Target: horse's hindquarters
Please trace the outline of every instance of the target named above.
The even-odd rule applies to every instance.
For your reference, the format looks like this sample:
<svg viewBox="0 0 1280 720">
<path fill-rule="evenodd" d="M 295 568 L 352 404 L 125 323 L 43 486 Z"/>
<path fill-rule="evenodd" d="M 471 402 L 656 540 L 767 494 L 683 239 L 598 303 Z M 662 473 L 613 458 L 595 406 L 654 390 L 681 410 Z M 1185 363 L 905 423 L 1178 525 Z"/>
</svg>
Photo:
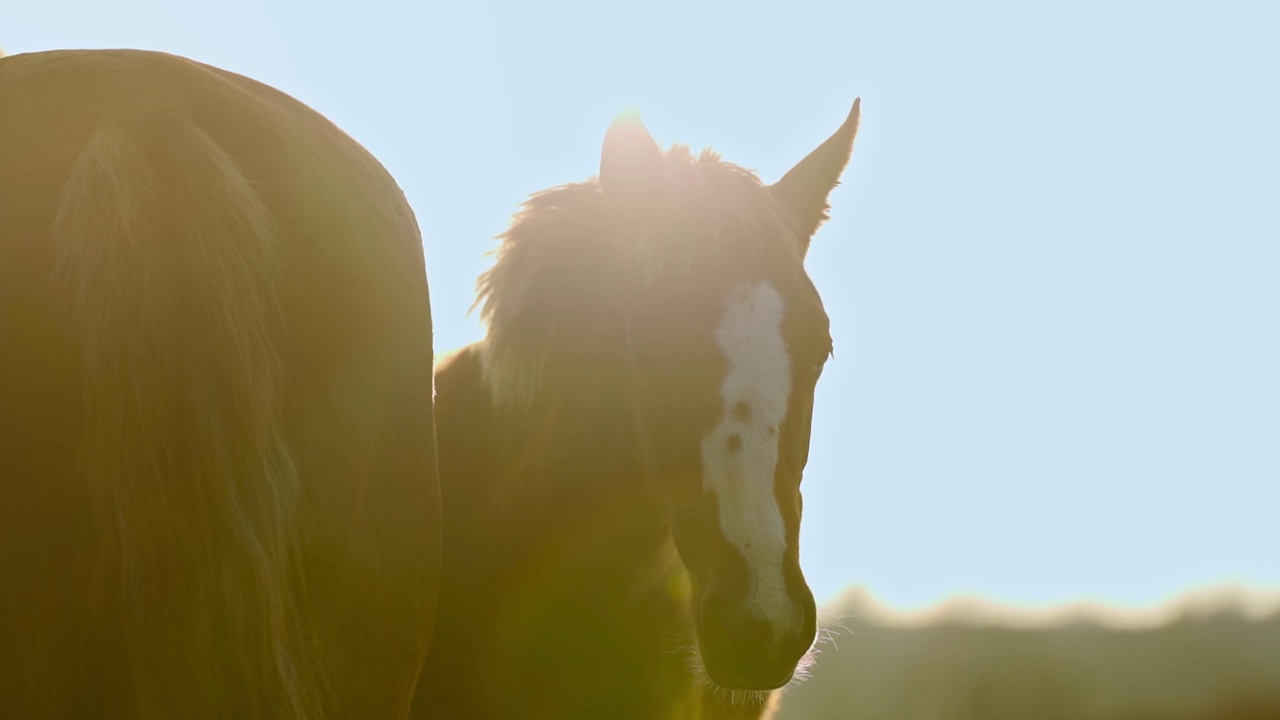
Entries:
<svg viewBox="0 0 1280 720">
<path fill-rule="evenodd" d="M 390 717 L 405 713 L 428 642 L 439 563 L 439 507 L 431 400 L 431 328 L 421 246 L 414 219 L 397 186 L 372 157 L 321 117 L 288 97 L 253 81 L 170 56 L 133 52 L 67 52 L 0 59 L 0 574 L 0 715 L 17 717 L 98 715 Z"/>
</svg>

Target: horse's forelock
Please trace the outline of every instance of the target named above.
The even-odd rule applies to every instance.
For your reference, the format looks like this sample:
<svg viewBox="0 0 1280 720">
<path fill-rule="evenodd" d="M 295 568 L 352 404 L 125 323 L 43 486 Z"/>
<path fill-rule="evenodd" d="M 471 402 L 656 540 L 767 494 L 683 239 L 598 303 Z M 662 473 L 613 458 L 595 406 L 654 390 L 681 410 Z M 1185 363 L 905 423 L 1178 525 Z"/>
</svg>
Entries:
<svg viewBox="0 0 1280 720">
<path fill-rule="evenodd" d="M 590 323 L 589 315 L 599 315 L 601 323 L 615 323 L 626 317 L 626 306 L 669 283 L 713 282 L 717 274 L 779 262 L 800 264 L 802 260 L 784 211 L 753 172 L 724 161 L 710 149 L 695 155 L 679 144 L 666 151 L 663 201 L 646 214 L 637 216 L 611 204 L 596 179 L 557 187 L 531 195 L 500 240 L 494 265 L 480 277 L 476 304 L 489 330 L 482 351 L 486 381 L 496 402 L 524 405 L 536 395 L 550 354 L 564 349 L 557 339 L 563 320 L 578 329 Z M 562 301 L 568 296 L 576 299 L 571 306 Z"/>
</svg>

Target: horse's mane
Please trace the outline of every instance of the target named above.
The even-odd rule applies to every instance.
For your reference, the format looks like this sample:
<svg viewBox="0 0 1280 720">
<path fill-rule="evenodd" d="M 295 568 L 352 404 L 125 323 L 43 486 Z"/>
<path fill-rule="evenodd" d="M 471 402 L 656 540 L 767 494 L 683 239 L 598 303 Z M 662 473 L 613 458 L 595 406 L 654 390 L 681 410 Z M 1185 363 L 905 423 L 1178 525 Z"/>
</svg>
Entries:
<svg viewBox="0 0 1280 720">
<path fill-rule="evenodd" d="M 486 381 L 495 400 L 519 406 L 530 402 L 536 394 L 553 355 L 568 356 L 588 352 L 595 361 L 622 341 L 628 308 L 654 292 L 687 290 L 694 281 L 716 288 L 728 277 L 739 277 L 769 263 L 802 264 L 791 219 L 754 172 L 725 161 L 708 149 L 696 155 L 678 144 L 664 153 L 664 174 L 657 202 L 640 209 L 620 205 L 605 194 L 597 177 L 535 193 L 522 206 L 495 252 L 496 262 L 479 280 L 477 302 L 489 333 L 481 349 Z"/>
</svg>

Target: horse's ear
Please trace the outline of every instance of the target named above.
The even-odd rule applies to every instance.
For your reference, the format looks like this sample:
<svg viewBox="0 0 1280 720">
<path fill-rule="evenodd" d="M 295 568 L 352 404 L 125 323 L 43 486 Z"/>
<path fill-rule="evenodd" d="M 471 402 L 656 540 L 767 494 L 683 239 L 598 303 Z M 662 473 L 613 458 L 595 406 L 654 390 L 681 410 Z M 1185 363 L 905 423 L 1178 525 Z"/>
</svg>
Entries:
<svg viewBox="0 0 1280 720">
<path fill-rule="evenodd" d="M 860 120 L 860 97 L 854 101 L 848 117 L 836 132 L 789 171 L 771 187 L 771 191 L 791 212 L 798 224 L 797 228 L 802 244 L 802 252 L 806 252 L 813 234 L 827 217 L 829 194 L 834 188 L 851 155 Z"/>
<path fill-rule="evenodd" d="M 618 202 L 630 206 L 642 207 L 655 201 L 663 188 L 663 153 L 642 123 L 638 109 L 631 107 L 621 113 L 610 126 L 604 139 L 600 169 L 600 183 L 604 193 L 613 202 Z"/>
</svg>

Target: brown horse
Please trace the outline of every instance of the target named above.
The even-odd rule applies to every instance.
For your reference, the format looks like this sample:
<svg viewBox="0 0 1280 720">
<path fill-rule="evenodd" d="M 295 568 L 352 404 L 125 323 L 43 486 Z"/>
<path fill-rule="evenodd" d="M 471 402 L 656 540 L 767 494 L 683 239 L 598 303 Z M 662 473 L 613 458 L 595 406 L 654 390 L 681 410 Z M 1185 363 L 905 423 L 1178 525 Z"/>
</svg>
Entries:
<svg viewBox="0 0 1280 720">
<path fill-rule="evenodd" d="M 280 92 L 240 76 L 173 56 L 135 51 L 67 51 L 0 58 L 0 714 L 7 718 L 86 717 L 202 718 L 399 717 L 406 713 L 430 639 L 440 561 L 439 502 L 432 409 L 432 336 L 422 250 L 415 218 L 395 182 L 365 150 L 314 111 Z"/>
<path fill-rule="evenodd" d="M 636 118 L 619 118 L 605 137 L 599 178 L 535 194 L 505 235 L 496 263 L 479 284 L 488 337 L 440 364 L 435 373 L 446 552 L 436 634 L 412 714 L 422 718 L 629 718 L 758 717 L 805 660 L 815 638 L 815 605 L 799 566 L 800 478 L 807 459 L 815 382 L 832 348 L 827 316 L 802 264 L 813 235 L 826 216 L 828 196 L 850 158 L 859 119 L 858 103 L 836 133 L 771 187 L 707 151 L 696 157 L 681 146 L 662 152 Z"/>
</svg>

